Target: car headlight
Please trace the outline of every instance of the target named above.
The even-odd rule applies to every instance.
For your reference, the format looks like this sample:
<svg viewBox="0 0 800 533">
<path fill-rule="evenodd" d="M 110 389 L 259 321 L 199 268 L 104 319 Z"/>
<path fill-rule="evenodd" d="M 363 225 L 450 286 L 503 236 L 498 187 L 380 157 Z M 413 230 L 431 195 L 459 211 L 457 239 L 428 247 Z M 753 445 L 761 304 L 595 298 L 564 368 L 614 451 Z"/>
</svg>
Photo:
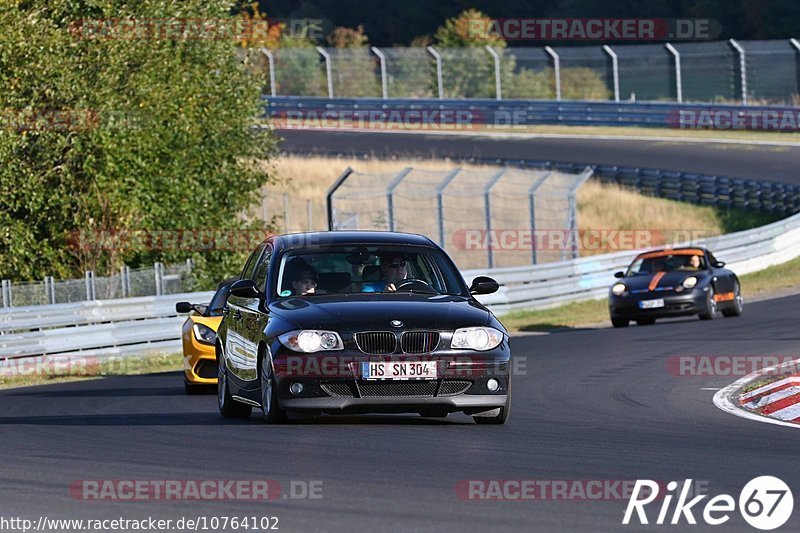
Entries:
<svg viewBox="0 0 800 533">
<path fill-rule="evenodd" d="M 500 331 L 490 327 L 470 327 L 466 328 L 459 328 L 454 333 L 451 342 L 451 349 L 468 349 L 478 351 L 484 351 L 492 349 L 498 346 L 503 340 L 504 334 Z"/>
<path fill-rule="evenodd" d="M 203 324 L 197 323 L 193 325 L 193 333 L 196 340 L 201 343 L 210 345 L 214 345 L 216 340 L 217 336 L 215 331 L 209 327 Z"/>
<path fill-rule="evenodd" d="M 682 285 L 683 287 L 687 289 L 691 289 L 695 287 L 698 281 L 696 277 L 694 276 L 690 276 L 683 280 Z"/>
<path fill-rule="evenodd" d="M 613 285 L 611 291 L 614 295 L 619 296 L 623 294 L 626 290 L 626 286 L 622 283 L 615 283 L 617 284 Z"/>
<path fill-rule="evenodd" d="M 294 330 L 286 333 L 278 337 L 280 342 L 288 348 L 294 351 L 306 353 L 312 353 L 320 351 L 339 350 L 343 350 L 343 343 L 338 333 L 333 331 L 317 330 Z"/>
</svg>

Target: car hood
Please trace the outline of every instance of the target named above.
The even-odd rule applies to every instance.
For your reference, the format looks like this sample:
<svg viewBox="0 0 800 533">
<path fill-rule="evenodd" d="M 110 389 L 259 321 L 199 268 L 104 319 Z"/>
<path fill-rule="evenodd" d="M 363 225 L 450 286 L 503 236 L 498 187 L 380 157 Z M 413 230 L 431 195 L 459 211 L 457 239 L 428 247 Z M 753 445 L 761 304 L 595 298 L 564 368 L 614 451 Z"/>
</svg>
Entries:
<svg viewBox="0 0 800 533">
<path fill-rule="evenodd" d="M 699 280 L 703 276 L 702 271 L 675 270 L 670 272 L 663 272 L 647 275 L 639 275 L 627 277 L 620 280 L 627 287 L 628 291 L 653 291 L 662 290 L 680 285 L 684 279 L 694 275 Z"/>
<path fill-rule="evenodd" d="M 376 295 L 318 296 L 307 298 L 289 298 L 269 305 L 270 314 L 278 315 L 294 327 L 310 329 L 330 329 L 339 331 L 380 330 L 392 330 L 391 321 L 398 320 L 403 323 L 401 329 L 426 329 L 451 330 L 462 327 L 487 325 L 490 321 L 490 313 L 478 303 L 459 296 L 407 294 L 381 294 Z"/>
</svg>

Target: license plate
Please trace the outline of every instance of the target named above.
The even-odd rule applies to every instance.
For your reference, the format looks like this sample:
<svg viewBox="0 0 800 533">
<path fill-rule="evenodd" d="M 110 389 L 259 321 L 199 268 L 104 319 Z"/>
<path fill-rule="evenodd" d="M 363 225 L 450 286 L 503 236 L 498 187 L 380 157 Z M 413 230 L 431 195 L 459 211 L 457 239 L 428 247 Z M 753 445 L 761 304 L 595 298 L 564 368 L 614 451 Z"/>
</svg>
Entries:
<svg viewBox="0 0 800 533">
<path fill-rule="evenodd" d="M 641 309 L 648 309 L 661 308 L 665 306 L 664 299 L 655 299 L 653 300 L 649 300 L 639 301 L 639 305 Z"/>
<path fill-rule="evenodd" d="M 399 380 L 422 379 L 437 379 L 437 366 L 435 361 L 427 361 L 425 362 L 362 362 L 362 378 L 366 380 Z"/>
</svg>

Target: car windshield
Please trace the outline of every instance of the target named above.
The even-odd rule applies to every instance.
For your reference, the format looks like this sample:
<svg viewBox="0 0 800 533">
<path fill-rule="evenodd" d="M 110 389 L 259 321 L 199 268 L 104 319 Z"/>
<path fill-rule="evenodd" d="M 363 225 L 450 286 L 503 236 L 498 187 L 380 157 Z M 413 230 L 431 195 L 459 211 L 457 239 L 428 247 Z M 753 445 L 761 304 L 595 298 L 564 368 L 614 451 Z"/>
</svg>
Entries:
<svg viewBox="0 0 800 533">
<path fill-rule="evenodd" d="M 645 254 L 636 258 L 630 266 L 625 276 L 645 275 L 661 272 L 668 272 L 678 270 L 694 271 L 707 268 L 705 259 L 701 253 L 697 253 L 681 251 L 672 253 L 653 253 Z"/>
<path fill-rule="evenodd" d="M 364 246 L 352 246 L 341 245 L 312 250 L 301 249 L 288 251 L 282 255 L 277 271 L 277 297 L 308 296 L 339 294 L 407 292 L 433 294 L 465 295 L 467 292 L 459 273 L 442 252 L 434 248 L 416 247 Z"/>
</svg>

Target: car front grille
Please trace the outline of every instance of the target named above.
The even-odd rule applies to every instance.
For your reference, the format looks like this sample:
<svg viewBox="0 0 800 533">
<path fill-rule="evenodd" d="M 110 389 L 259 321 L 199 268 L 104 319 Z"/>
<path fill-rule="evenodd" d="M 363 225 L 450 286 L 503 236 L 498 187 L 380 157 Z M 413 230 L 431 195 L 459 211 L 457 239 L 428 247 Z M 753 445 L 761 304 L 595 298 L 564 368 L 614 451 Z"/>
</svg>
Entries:
<svg viewBox="0 0 800 533">
<path fill-rule="evenodd" d="M 201 378 L 206 379 L 218 378 L 217 361 L 203 359 L 198 362 L 194 369 L 196 375 Z"/>
<path fill-rule="evenodd" d="M 439 333 L 434 331 L 411 331 L 403 333 L 401 340 L 401 348 L 404 353 L 410 353 L 414 354 L 427 353 L 434 351 L 439 342 Z"/>
<path fill-rule="evenodd" d="M 450 380 L 446 379 L 441 382 L 435 381 L 360 381 L 356 383 L 354 388 L 351 382 L 329 382 L 320 384 L 321 389 L 331 397 L 366 398 L 417 397 L 440 397 L 453 396 L 463 393 L 473 384 L 469 380 Z"/>
<path fill-rule="evenodd" d="M 397 338 L 395 333 L 387 331 L 383 332 L 377 331 L 375 332 L 360 332 L 355 334 L 355 340 L 358 347 L 364 353 L 377 355 L 384 354 L 390 354 L 395 352 L 397 345 Z"/>
</svg>

